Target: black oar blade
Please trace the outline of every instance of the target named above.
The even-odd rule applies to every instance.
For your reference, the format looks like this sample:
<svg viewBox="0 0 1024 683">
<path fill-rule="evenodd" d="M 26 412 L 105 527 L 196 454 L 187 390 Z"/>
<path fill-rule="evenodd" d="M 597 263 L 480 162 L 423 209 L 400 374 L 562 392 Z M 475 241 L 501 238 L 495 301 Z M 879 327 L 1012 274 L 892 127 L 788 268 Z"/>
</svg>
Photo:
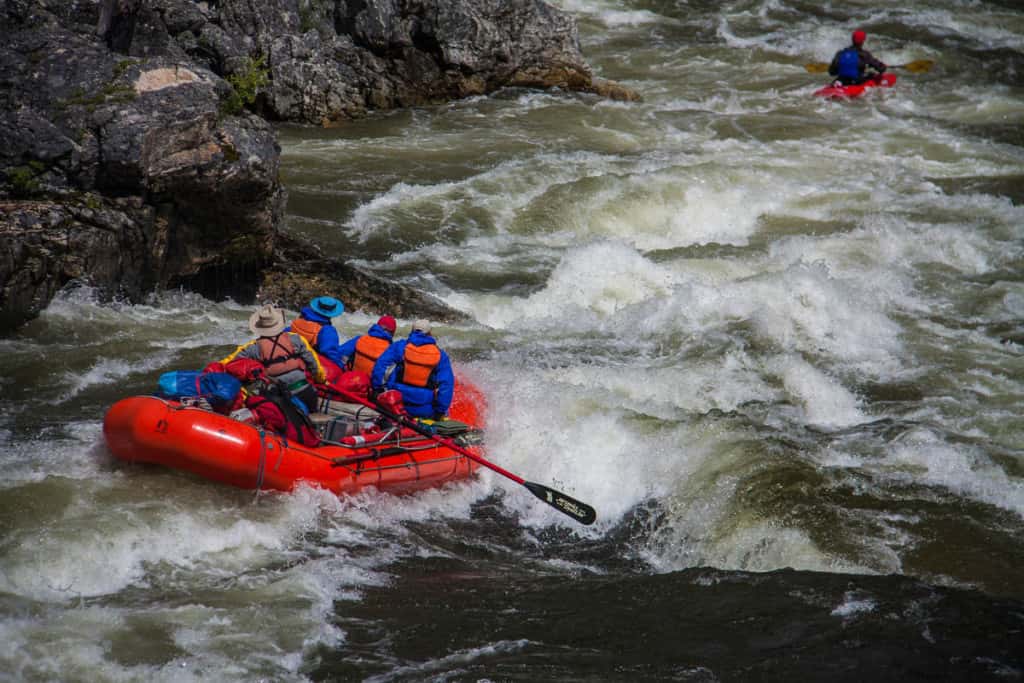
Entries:
<svg viewBox="0 0 1024 683">
<path fill-rule="evenodd" d="M 596 519 L 596 512 L 594 508 L 587 504 L 550 488 L 534 482 L 524 481 L 523 485 L 527 488 L 538 498 L 563 513 L 573 518 L 582 524 L 590 526 Z"/>
</svg>

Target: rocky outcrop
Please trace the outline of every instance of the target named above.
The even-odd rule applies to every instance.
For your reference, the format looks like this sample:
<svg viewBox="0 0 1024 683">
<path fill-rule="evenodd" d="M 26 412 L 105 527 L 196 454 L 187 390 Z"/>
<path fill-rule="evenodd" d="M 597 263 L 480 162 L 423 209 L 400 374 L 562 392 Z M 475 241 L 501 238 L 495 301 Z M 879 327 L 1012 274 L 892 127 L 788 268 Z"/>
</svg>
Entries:
<svg viewBox="0 0 1024 683">
<path fill-rule="evenodd" d="M 409 287 L 380 279 L 338 259 L 325 256 L 321 249 L 304 238 L 295 235 L 281 234 L 277 240 L 274 264 L 262 272 L 258 297 L 262 301 L 274 301 L 290 309 L 299 310 L 313 298 L 329 292 L 340 297 L 348 310 L 372 311 L 407 318 L 426 317 L 436 321 L 453 322 L 466 319 L 466 315 L 449 307 L 437 298 Z"/>
<path fill-rule="evenodd" d="M 249 282 L 250 295 L 255 294 L 259 271 L 272 261 L 274 239 L 283 211 L 284 194 L 278 179 L 279 151 L 271 125 L 256 115 L 225 115 L 221 104 L 232 88 L 202 64 L 176 62 L 169 56 L 139 60 L 112 51 L 94 37 L 95 17 L 70 13 L 69 3 L 10 0 L 0 16 L 2 91 L 0 110 L 0 161 L 5 199 L 0 202 L 0 309 L 8 326 L 34 316 L 71 279 L 85 279 L 113 293 L 135 298 L 157 287 L 189 286 L 213 297 L 236 291 L 238 282 Z"/>
<path fill-rule="evenodd" d="M 289 298 L 326 278 L 330 289 L 351 304 L 402 315 L 406 306 L 439 319 L 456 317 L 437 300 L 380 282 L 299 242 L 282 242 L 280 231 L 285 195 L 278 178 L 279 150 L 268 119 L 324 123 L 360 116 L 367 111 L 427 103 L 485 93 L 507 86 L 575 89 L 623 99 L 636 97 L 629 89 L 594 79 L 579 50 L 574 21 L 539 0 L 7 0 L 0 7 L 0 202 L 0 321 L 6 329 L 34 316 L 71 280 L 85 280 L 109 293 L 135 299 L 156 288 L 185 286 L 212 298 L 268 296 L 294 306 Z M 288 291 L 274 292 L 269 272 L 290 279 Z M 307 269 L 305 284 L 296 281 L 296 263 Z"/>
<path fill-rule="evenodd" d="M 619 99 L 636 99 L 634 91 L 594 78 L 580 51 L 576 26 L 572 17 L 539 0 L 227 0 L 195 3 L 191 0 L 152 0 L 126 16 L 132 18 L 113 21 L 108 33 L 114 41 L 130 35 L 129 54 L 142 57 L 159 55 L 181 60 L 183 54 L 226 78 L 242 71 L 251 60 L 261 59 L 270 78 L 257 106 L 267 118 L 322 123 L 361 115 L 368 110 L 412 106 L 487 93 L 506 86 L 567 89 L 591 92 Z"/>
</svg>

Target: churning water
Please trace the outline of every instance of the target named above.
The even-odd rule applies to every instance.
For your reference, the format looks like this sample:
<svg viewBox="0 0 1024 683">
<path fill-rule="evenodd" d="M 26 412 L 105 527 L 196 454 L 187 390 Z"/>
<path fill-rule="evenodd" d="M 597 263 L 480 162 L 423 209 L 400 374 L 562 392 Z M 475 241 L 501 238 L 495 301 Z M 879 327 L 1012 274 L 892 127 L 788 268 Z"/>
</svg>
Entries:
<svg viewBox="0 0 1024 683">
<path fill-rule="evenodd" d="M 643 103 L 619 103 L 574 94 L 512 90 L 442 106 L 389 113 L 329 130 L 289 127 L 281 131 L 290 228 L 377 273 L 432 292 L 473 320 L 434 328 L 461 372 L 487 395 L 487 457 L 519 475 L 558 488 L 597 507 L 598 523 L 583 529 L 498 475 L 402 499 L 369 491 L 343 500 L 313 489 L 258 496 L 160 469 L 116 465 L 101 443 L 101 415 L 121 395 L 151 392 L 162 370 L 200 367 L 245 339 L 248 307 L 170 292 L 138 305 L 100 303 L 87 288 L 66 292 L 35 322 L 0 341 L 0 443 L 5 476 L 0 504 L 0 680 L 753 680 L 1018 680 L 1024 676 L 1024 89 L 1024 12 L 1015 2 L 915 1 L 887 9 L 860 2 L 563 0 L 579 18 L 584 52 L 599 74 L 637 88 Z M 891 65 L 933 59 L 933 70 L 900 76 L 895 88 L 842 104 L 811 97 L 825 77 L 803 69 L 808 62 L 827 62 L 857 25 L 869 30 L 868 48 Z M 344 335 L 360 333 L 376 316 L 350 311 L 336 321 Z"/>
</svg>

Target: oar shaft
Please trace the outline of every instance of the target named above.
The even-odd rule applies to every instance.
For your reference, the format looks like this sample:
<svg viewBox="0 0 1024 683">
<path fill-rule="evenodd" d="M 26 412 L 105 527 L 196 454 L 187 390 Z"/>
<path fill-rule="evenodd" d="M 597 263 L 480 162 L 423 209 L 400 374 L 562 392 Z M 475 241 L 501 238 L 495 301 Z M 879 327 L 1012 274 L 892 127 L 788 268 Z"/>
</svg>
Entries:
<svg viewBox="0 0 1024 683">
<path fill-rule="evenodd" d="M 466 449 L 460 447 L 449 439 L 443 438 L 438 438 L 439 442 L 492 470 L 521 485 L 526 483 L 526 480 L 483 458 Z"/>
<path fill-rule="evenodd" d="M 430 431 L 416 421 L 404 416 L 396 414 L 358 395 L 328 386 L 328 391 L 345 399 L 367 406 L 397 424 L 406 426 L 472 460 L 525 487 L 538 498 L 557 510 L 585 525 L 592 524 L 596 518 L 596 511 L 589 505 L 546 486 L 526 480 L 455 443 L 450 439 L 442 437 Z"/>
<path fill-rule="evenodd" d="M 497 465 L 491 463 L 482 457 L 446 438 L 431 432 L 421 424 L 404 416 L 392 413 L 381 406 L 359 396 L 342 390 L 331 388 L 330 390 L 351 401 L 359 403 L 376 411 L 395 423 L 412 428 L 419 433 L 499 473 L 522 485 L 525 480 Z"/>
</svg>

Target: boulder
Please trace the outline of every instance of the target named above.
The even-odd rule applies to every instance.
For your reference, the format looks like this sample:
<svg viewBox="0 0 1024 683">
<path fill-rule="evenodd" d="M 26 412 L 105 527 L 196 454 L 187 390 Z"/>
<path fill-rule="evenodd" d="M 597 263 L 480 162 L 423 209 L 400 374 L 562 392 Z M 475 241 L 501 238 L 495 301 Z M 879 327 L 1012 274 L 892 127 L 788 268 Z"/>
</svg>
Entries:
<svg viewBox="0 0 1024 683">
<path fill-rule="evenodd" d="M 331 291 L 356 308 L 453 320 L 459 316 L 434 298 L 384 281 L 322 254 L 312 245 L 280 235 L 285 197 L 279 178 L 279 147 L 268 119 L 323 124 L 361 116 L 370 110 L 424 104 L 491 92 L 509 86 L 578 90 L 623 100 L 636 98 L 628 88 L 594 78 L 581 55 L 574 19 L 540 0 L 6 0 L 0 7 L 0 214 L 0 316 L 7 329 L 36 315 L 67 283 L 85 280 L 107 294 L 134 299 L 158 288 L 187 287 L 213 299 L 229 296 L 244 302 L 264 295 L 294 307 L 314 294 Z"/>
<path fill-rule="evenodd" d="M 272 261 L 274 237 L 283 212 L 284 194 L 279 181 L 279 149 L 272 126 L 254 114 L 225 115 L 221 106 L 231 86 L 204 66 L 175 61 L 173 54 L 138 59 L 114 52 L 95 35 L 95 23 L 76 23 L 41 2 L 13 2 L 0 17 L 7 43 L 0 47 L 0 69 L 5 73 L 0 118 L 0 306 L 5 320 L 16 322 L 31 318 L 70 280 L 85 279 L 105 291 L 135 299 L 156 288 L 190 286 L 210 297 L 255 295 L 260 270 Z"/>
<path fill-rule="evenodd" d="M 189 0 L 105 0 L 122 8 L 120 18 L 103 29 L 111 44 L 121 43 L 129 54 L 141 57 L 162 56 L 181 61 L 183 53 L 225 79 L 239 75 L 254 58 L 263 60 L 269 76 L 255 109 L 274 120 L 325 123 L 359 117 L 369 110 L 428 104 L 492 92 L 504 87 L 557 88 L 587 92 L 618 99 L 639 99 L 637 93 L 624 86 L 594 78 L 581 53 L 575 19 L 541 0 L 222 0 L 213 4 Z"/>
<path fill-rule="evenodd" d="M 329 294 L 340 298 L 349 310 L 370 311 L 408 318 L 427 317 L 437 321 L 452 322 L 467 320 L 466 315 L 449 307 L 436 297 L 407 286 L 383 280 L 338 259 L 325 256 L 320 248 L 301 236 L 283 233 L 278 236 L 275 264 L 263 271 L 257 296 L 259 301 L 270 301 L 293 310 L 299 310 L 315 297 Z"/>
</svg>

